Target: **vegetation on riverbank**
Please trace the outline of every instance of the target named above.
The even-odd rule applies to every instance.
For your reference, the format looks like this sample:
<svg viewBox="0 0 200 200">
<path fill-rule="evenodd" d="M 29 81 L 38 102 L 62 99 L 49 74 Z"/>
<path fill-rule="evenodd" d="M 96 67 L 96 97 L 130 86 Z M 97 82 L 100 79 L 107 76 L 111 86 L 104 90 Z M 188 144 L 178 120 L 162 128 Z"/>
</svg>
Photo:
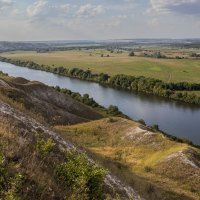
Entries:
<svg viewBox="0 0 200 200">
<path fill-rule="evenodd" d="M 143 77 L 143 76 L 138 77 L 123 75 L 116 75 L 111 77 L 105 73 L 95 74 L 88 70 L 85 71 L 81 69 L 77 68 L 67 69 L 63 67 L 55 67 L 53 68 L 49 66 L 42 65 L 29 61 L 14 60 L 0 57 L 0 61 L 6 62 L 14 64 L 18 66 L 26 67 L 32 69 L 41 70 L 69 77 L 76 78 L 84 80 L 97 82 L 103 85 L 120 89 L 131 91 L 143 92 L 144 93 L 151 94 L 167 98 L 185 102 L 188 103 L 200 105 L 200 97 L 194 93 L 190 93 L 189 91 L 200 91 L 200 84 L 194 83 L 181 82 L 177 83 L 164 83 L 163 81 L 156 79 Z"/>
<path fill-rule="evenodd" d="M 21 132 L 28 131 L 28 124 L 21 123 L 21 128 L 18 124 L 11 128 L 11 124 L 17 123 L 17 121 L 8 117 L 3 116 L 0 114 L 0 174 L 0 199 L 8 200 L 37 199 L 81 199 L 85 200 L 94 199 L 105 199 L 103 188 L 104 186 L 104 179 L 107 171 L 97 166 L 95 163 L 91 163 L 85 155 L 71 150 L 68 151 L 60 148 L 58 143 L 43 132 L 30 132 L 24 137 Z"/>
<path fill-rule="evenodd" d="M 128 48 L 120 50 L 115 48 L 113 49 L 87 49 L 87 48 L 80 50 L 77 49 L 69 51 L 53 51 L 46 53 L 41 53 L 24 51 L 8 52 L 2 53 L 0 56 L 8 58 L 15 60 L 28 61 L 32 61 L 40 65 L 44 65 L 53 68 L 62 66 L 67 69 L 77 68 L 81 69 L 85 71 L 89 69 L 95 74 L 106 73 L 110 76 L 121 74 L 133 76 L 141 76 L 159 79 L 165 82 L 181 82 L 200 83 L 200 61 L 194 58 L 178 59 L 172 59 L 152 58 L 141 56 L 140 55 L 143 51 L 147 53 L 160 52 L 168 57 L 173 56 L 188 57 L 192 52 L 199 52 L 199 49 L 188 49 L 168 47 L 166 48 L 160 46 L 158 47 L 147 47 L 134 49 Z M 132 51 L 134 51 L 135 56 L 132 57 L 128 55 Z"/>
<path fill-rule="evenodd" d="M 76 92 L 72 92 L 72 91 L 65 88 L 61 88 L 58 86 L 56 86 L 55 89 L 59 92 L 63 93 L 63 94 L 71 96 L 72 98 L 93 108 L 102 114 L 104 117 L 115 116 L 126 118 L 129 118 L 120 111 L 119 110 L 117 106 L 111 105 L 107 108 L 104 107 L 100 105 L 92 98 L 90 98 L 88 94 L 84 94 L 83 97 L 80 93 Z"/>
<path fill-rule="evenodd" d="M 184 143 L 178 143 L 170 139 L 158 131 L 155 131 L 130 120 L 113 117 L 111 118 L 103 119 L 71 126 L 56 126 L 56 130 L 60 132 L 65 139 L 70 140 L 77 145 L 85 149 L 87 153 L 104 166 L 110 169 L 114 173 L 120 175 L 122 179 L 131 185 L 147 199 L 153 200 L 158 199 L 180 199 L 185 200 L 194 199 L 198 199 L 200 195 L 199 191 L 200 183 L 200 176 L 199 163 L 200 153 L 199 149 L 191 147 L 191 146 Z"/>
<path fill-rule="evenodd" d="M 8 76 L 8 74 L 4 73 L 5 72 L 0 71 L 0 76 Z"/>
<path fill-rule="evenodd" d="M 70 200 L 75 199 L 80 200 L 101 199 L 115 199 L 116 194 L 119 195 L 119 199 L 131 199 L 125 197 L 125 191 L 116 189 L 116 186 L 112 189 L 107 186 L 103 180 L 107 171 L 112 173 L 112 177 L 118 178 L 128 188 L 132 188 L 143 197 L 150 200 L 165 199 L 163 200 L 180 199 L 187 200 L 194 199 L 198 199 L 200 195 L 198 190 L 200 173 L 199 168 L 200 153 L 198 149 L 181 141 L 178 142 L 167 137 L 159 131 L 159 127 L 155 125 L 151 128 L 128 119 L 119 117 L 112 117 L 115 115 L 119 116 L 116 107 L 110 106 L 105 115 L 99 115 L 97 112 L 98 105 L 87 95 L 81 95 L 65 89 L 56 88 L 56 90 L 41 83 L 27 80 L 22 78 L 17 78 L 6 76 L 1 76 L 0 81 L 0 170 L 8 172 L 9 176 L 3 175 L 5 186 L 2 193 L 3 197 L 11 193 L 15 197 L 22 197 L 22 199 L 63 199 L 63 196 Z M 86 156 L 80 151 L 84 151 L 89 158 L 99 164 L 98 166 L 89 162 Z M 63 144 L 69 148 L 76 147 L 77 151 L 63 150 Z M 53 127 L 54 131 L 47 128 L 47 126 Z M 40 123 L 36 123 L 39 119 Z"/>
<path fill-rule="evenodd" d="M 111 186 L 105 183 L 105 177 L 107 174 L 107 170 L 99 166 L 74 146 L 70 141 L 64 140 L 58 134 L 48 127 L 55 125 L 80 123 L 103 117 L 95 111 L 95 110 L 73 99 L 68 95 L 57 92 L 56 90 L 38 82 L 32 82 L 22 78 L 6 77 L 0 74 L 0 169 L 0 199 L 8 200 L 13 199 L 21 200 L 22 199 L 58 199 L 75 200 L 115 199 L 115 195 L 120 196 L 126 196 L 123 190 L 118 192 L 117 185 Z"/>
</svg>

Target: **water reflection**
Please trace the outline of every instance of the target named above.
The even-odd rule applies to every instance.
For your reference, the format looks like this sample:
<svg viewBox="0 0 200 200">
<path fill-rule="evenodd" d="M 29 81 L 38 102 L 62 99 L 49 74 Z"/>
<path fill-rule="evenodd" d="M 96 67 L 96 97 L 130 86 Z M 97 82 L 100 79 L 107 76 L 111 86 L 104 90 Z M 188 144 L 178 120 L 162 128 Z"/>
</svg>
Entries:
<svg viewBox="0 0 200 200">
<path fill-rule="evenodd" d="M 32 80 L 37 80 L 45 83 L 51 86 L 55 86 L 57 85 L 63 88 L 67 88 L 73 91 L 78 92 L 82 94 L 88 93 L 92 97 L 100 104 L 106 107 L 112 104 L 118 106 L 121 111 L 133 119 L 144 119 L 148 125 L 158 124 L 161 129 L 169 133 L 182 138 L 186 138 L 192 141 L 196 144 L 200 144 L 200 107 L 198 106 L 178 102 L 171 100 L 169 100 L 151 95 L 132 93 L 102 86 L 98 84 L 80 80 L 64 77 L 46 72 L 39 71 L 15 66 L 10 64 L 0 62 L 0 70 L 5 72 L 12 76 L 20 76 Z"/>
</svg>

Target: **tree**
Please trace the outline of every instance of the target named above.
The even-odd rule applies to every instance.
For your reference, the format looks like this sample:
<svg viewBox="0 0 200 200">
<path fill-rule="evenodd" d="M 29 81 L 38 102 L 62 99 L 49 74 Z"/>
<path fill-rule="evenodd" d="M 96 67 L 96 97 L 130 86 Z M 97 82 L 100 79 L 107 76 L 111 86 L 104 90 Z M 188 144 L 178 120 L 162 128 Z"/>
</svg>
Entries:
<svg viewBox="0 0 200 200">
<path fill-rule="evenodd" d="M 112 115 L 116 115 L 121 114 L 121 113 L 118 108 L 117 106 L 111 105 L 108 107 L 108 109 L 107 113 Z"/>
<path fill-rule="evenodd" d="M 129 53 L 129 56 L 133 57 L 134 55 L 135 57 L 135 53 L 133 51 Z"/>
</svg>

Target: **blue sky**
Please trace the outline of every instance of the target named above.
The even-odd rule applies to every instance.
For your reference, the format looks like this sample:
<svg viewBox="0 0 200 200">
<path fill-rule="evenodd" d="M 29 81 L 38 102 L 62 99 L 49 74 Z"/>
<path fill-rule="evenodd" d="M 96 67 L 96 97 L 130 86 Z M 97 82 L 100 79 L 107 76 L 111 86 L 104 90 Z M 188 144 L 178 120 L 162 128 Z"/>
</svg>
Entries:
<svg viewBox="0 0 200 200">
<path fill-rule="evenodd" d="M 200 0 L 0 0 L 0 40 L 46 40 L 85 39 L 93 40 L 98 39 L 138 38 L 200 38 Z"/>
</svg>

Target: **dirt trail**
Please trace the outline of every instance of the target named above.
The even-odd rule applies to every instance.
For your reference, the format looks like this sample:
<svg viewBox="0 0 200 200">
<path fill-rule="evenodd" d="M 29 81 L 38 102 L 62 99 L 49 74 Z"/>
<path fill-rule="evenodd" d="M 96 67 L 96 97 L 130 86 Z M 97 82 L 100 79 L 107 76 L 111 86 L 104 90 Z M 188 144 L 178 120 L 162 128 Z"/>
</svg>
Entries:
<svg viewBox="0 0 200 200">
<path fill-rule="evenodd" d="M 64 148 L 68 149 L 67 150 L 73 149 L 76 147 L 70 142 L 68 142 L 66 141 L 55 132 L 51 130 L 47 127 L 39 123 L 33 119 L 18 111 L 14 109 L 7 104 L 3 103 L 5 102 L 0 101 L 0 112 L 5 115 L 7 115 L 15 119 L 16 120 L 21 122 L 31 129 L 33 132 L 37 132 L 38 129 L 42 130 L 43 132 L 47 134 L 51 137 L 56 141 L 58 142 L 58 144 Z M 123 194 L 120 198 L 121 199 L 128 199 L 139 200 L 143 200 L 134 190 L 133 188 L 121 182 L 118 178 L 114 176 L 109 172 L 108 173 L 107 177 L 106 175 L 105 183 L 110 187 L 117 191 L 121 191 L 119 192 Z M 88 159 L 91 161 L 92 161 L 90 158 Z"/>
<path fill-rule="evenodd" d="M 168 82 L 170 82 L 172 78 L 172 74 L 170 73 L 169 72 L 169 77 L 167 81 Z"/>
</svg>

